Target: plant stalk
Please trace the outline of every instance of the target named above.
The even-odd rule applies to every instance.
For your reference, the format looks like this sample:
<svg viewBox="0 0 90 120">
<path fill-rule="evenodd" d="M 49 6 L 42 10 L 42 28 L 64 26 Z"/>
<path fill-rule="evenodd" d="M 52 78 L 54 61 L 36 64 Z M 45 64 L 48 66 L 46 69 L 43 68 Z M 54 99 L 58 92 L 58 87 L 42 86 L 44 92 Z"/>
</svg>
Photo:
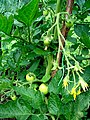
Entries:
<svg viewBox="0 0 90 120">
<path fill-rule="evenodd" d="M 61 34 L 60 37 L 61 37 L 61 43 L 62 43 L 63 48 L 65 46 L 65 40 L 67 37 L 68 32 L 69 32 L 70 28 L 67 28 L 65 24 L 65 21 L 63 21 L 63 26 L 62 26 L 61 33 L 62 33 L 63 38 L 61 37 Z M 74 4 L 74 0 L 67 0 L 66 11 L 68 14 L 71 14 L 72 13 L 73 5 Z M 62 51 L 62 47 L 60 47 L 60 50 L 59 53 L 57 53 L 58 54 L 58 63 L 60 65 L 63 62 L 61 61 L 62 60 L 62 52 L 61 51 Z M 62 0 L 57 0 L 56 13 L 60 12 L 61 9 L 61 2 Z M 56 74 L 57 70 L 56 70 L 52 72 L 52 75 L 54 78 L 55 74 Z M 66 19 L 68 19 L 68 15 L 66 15 Z M 56 36 L 56 32 L 54 32 L 55 35 Z M 55 28 L 55 29 L 57 29 Z M 56 31 L 56 30 L 55 30 Z M 64 39 L 63 39 L 64 38 Z"/>
</svg>

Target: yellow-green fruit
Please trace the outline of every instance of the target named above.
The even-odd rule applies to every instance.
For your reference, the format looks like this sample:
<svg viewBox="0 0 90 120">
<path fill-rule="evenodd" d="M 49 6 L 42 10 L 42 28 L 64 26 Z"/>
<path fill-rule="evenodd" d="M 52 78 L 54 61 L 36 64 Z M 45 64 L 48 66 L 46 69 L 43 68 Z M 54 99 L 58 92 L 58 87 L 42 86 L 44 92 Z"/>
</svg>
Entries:
<svg viewBox="0 0 90 120">
<path fill-rule="evenodd" d="M 43 13 L 44 16 L 48 15 L 48 10 L 44 10 Z"/>
<path fill-rule="evenodd" d="M 33 82 L 35 80 L 35 76 L 30 73 L 29 72 L 26 76 L 26 80 L 29 82 Z"/>
<path fill-rule="evenodd" d="M 71 20 L 68 20 L 68 22 L 67 20 L 65 24 L 67 25 L 65 26 L 69 28 L 73 26 L 73 21 Z"/>
<path fill-rule="evenodd" d="M 40 92 L 41 92 L 45 94 L 49 93 L 48 92 L 48 86 L 42 83 L 39 87 Z"/>
<path fill-rule="evenodd" d="M 16 100 L 17 99 L 16 95 L 12 95 L 10 96 L 12 100 Z"/>
<path fill-rule="evenodd" d="M 45 39 L 44 41 L 44 45 L 47 46 L 51 43 L 50 42 L 49 39 Z"/>
</svg>

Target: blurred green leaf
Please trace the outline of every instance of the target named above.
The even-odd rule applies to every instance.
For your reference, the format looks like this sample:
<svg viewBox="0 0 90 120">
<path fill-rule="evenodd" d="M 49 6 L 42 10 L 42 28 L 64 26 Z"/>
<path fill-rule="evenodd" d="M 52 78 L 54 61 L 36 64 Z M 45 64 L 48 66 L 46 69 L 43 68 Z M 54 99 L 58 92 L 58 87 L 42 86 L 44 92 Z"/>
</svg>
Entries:
<svg viewBox="0 0 90 120">
<path fill-rule="evenodd" d="M 85 2 L 85 0 L 76 0 L 76 1 L 82 11 L 82 8 Z"/>
<path fill-rule="evenodd" d="M 42 49 L 38 48 L 37 48 L 33 50 L 36 54 L 41 55 L 48 55 L 48 52 Z"/>
<path fill-rule="evenodd" d="M 28 101 L 32 107 L 36 109 L 40 108 L 40 107 L 43 103 L 43 98 L 42 94 L 38 91 L 35 91 L 34 89 L 22 87 L 14 87 L 14 89 L 17 93 L 17 94 L 21 95 L 23 99 Z"/>
<path fill-rule="evenodd" d="M 49 97 L 48 104 L 48 109 L 51 114 L 59 116 L 57 115 L 60 115 L 62 113 L 62 109 L 61 108 L 62 104 L 60 99 L 59 96 L 56 95 L 52 93 L 51 94 Z"/>
<path fill-rule="evenodd" d="M 62 72 L 60 69 L 56 74 L 54 78 L 52 78 L 51 82 L 49 84 L 49 90 L 50 94 L 51 92 L 55 94 L 59 94 L 60 92 L 61 87 L 62 89 L 62 81 L 61 80 Z M 61 81 L 60 85 L 59 84 L 60 80 Z"/>
<path fill-rule="evenodd" d="M 12 15 L 7 18 L 7 17 L 2 15 L 1 13 L 0 15 L 0 31 L 4 32 L 5 34 L 10 35 L 12 29 L 12 25 L 14 21 L 13 16 Z"/>
<path fill-rule="evenodd" d="M 90 28 L 89 25 L 75 25 L 74 29 L 76 34 L 81 38 L 79 39 L 81 43 L 82 43 L 88 48 L 90 48 L 90 31 L 89 33 Z"/>
<path fill-rule="evenodd" d="M 15 61 L 16 63 L 19 62 L 21 54 L 22 53 L 18 50 L 16 50 L 13 54 L 14 63 Z"/>
<path fill-rule="evenodd" d="M 82 50 L 82 54 L 86 56 L 87 55 L 89 54 L 89 50 L 87 48 L 83 48 Z"/>
<path fill-rule="evenodd" d="M 12 84 L 12 81 L 6 78 L 7 79 L 4 79 L 0 78 L 0 92 L 2 90 L 6 90 L 10 88 Z"/>
<path fill-rule="evenodd" d="M 90 82 L 90 65 L 86 67 L 84 71 L 84 74 L 82 74 L 83 79 L 87 82 Z"/>
<path fill-rule="evenodd" d="M 90 90 L 85 93 L 83 93 L 78 96 L 77 95 L 76 101 L 70 102 L 67 104 L 65 104 L 62 106 L 63 114 L 66 118 L 66 120 L 70 119 L 75 120 L 79 120 L 83 117 L 84 113 L 83 111 L 86 109 L 84 108 L 89 109 L 85 107 L 89 106 L 87 107 L 89 107 L 90 97 Z"/>
<path fill-rule="evenodd" d="M 38 11 L 38 4 L 39 0 L 31 0 L 28 4 L 24 5 L 21 9 L 18 10 L 18 15 L 15 15 L 15 17 L 18 21 L 22 22 L 28 26 L 30 26 L 35 18 L 36 18 Z"/>
<path fill-rule="evenodd" d="M 33 72 L 36 70 L 40 62 L 40 60 L 37 60 L 33 61 L 33 63 L 29 69 L 28 70 L 28 71 Z"/>
<path fill-rule="evenodd" d="M 44 82 L 44 83 L 48 81 L 51 77 L 51 76 L 47 74 L 46 73 L 40 81 Z"/>
<path fill-rule="evenodd" d="M 26 107 L 25 103 L 22 104 L 16 102 L 18 101 L 10 101 L 4 104 L 0 104 L 0 118 L 16 118 L 18 120 L 27 120 L 27 119 L 30 115 L 31 111 Z"/>
<path fill-rule="evenodd" d="M 40 114 L 38 115 L 32 115 L 31 120 L 45 120 L 44 117 L 44 115 Z"/>
</svg>

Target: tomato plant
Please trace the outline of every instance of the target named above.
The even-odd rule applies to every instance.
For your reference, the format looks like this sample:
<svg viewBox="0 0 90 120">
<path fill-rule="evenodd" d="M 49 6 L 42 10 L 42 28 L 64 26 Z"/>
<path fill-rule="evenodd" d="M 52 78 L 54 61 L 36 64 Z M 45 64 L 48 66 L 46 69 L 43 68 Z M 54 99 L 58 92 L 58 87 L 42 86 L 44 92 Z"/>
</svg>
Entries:
<svg viewBox="0 0 90 120">
<path fill-rule="evenodd" d="M 90 109 L 90 88 L 89 90 L 90 82 L 90 12 L 89 0 L 42 0 L 11 0 L 6 1 L 1 0 L 0 3 L 0 119 L 28 120 L 88 120 L 90 117 L 89 113 Z"/>
</svg>

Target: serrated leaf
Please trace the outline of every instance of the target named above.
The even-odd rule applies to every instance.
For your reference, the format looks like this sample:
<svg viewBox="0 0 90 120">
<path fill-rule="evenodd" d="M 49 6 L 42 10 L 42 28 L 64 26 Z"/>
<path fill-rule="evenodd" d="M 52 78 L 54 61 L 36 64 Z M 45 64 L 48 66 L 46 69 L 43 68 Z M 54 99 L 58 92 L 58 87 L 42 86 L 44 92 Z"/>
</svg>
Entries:
<svg viewBox="0 0 90 120">
<path fill-rule="evenodd" d="M 62 106 L 63 114 L 66 118 L 66 120 L 70 119 L 73 120 L 80 120 L 83 116 L 83 112 L 85 109 L 85 108 L 89 109 L 88 108 L 90 104 L 90 90 L 86 92 L 81 94 L 78 96 L 77 95 L 76 101 L 69 102 L 69 103 Z"/>
<path fill-rule="evenodd" d="M 52 91 L 55 95 L 56 94 L 60 93 L 60 89 L 62 88 L 62 80 L 60 85 L 59 86 L 59 82 L 61 79 L 62 73 L 60 69 L 56 74 L 54 78 L 53 77 L 49 85 L 49 90 L 50 94 Z"/>
<path fill-rule="evenodd" d="M 12 83 L 12 81 L 8 79 L 0 79 L 0 91 L 3 90 L 5 90 L 11 87 Z"/>
<path fill-rule="evenodd" d="M 23 99 L 30 103 L 31 106 L 36 109 L 40 108 L 40 107 L 43 103 L 43 98 L 42 94 L 38 91 L 35 91 L 34 89 L 22 87 L 14 87 L 14 89 L 17 93 L 17 94 L 21 95 Z"/>
<path fill-rule="evenodd" d="M 31 25 L 33 21 L 36 17 L 38 10 L 38 4 L 39 0 L 31 0 L 28 4 L 24 5 L 19 11 L 18 9 L 18 15 L 15 15 L 15 17 L 18 21 L 22 22 L 28 26 L 30 26 Z"/>
<path fill-rule="evenodd" d="M 2 15 L 1 13 L 0 15 L 0 31 L 4 32 L 5 34 L 10 35 L 10 33 L 12 29 L 12 25 L 14 20 L 12 15 L 7 18 L 7 17 Z"/>
<path fill-rule="evenodd" d="M 17 120 L 26 120 L 30 115 L 30 110 L 24 105 L 26 104 L 21 105 L 23 104 L 17 103 L 17 101 L 10 101 L 4 104 L 1 104 L 0 107 L 0 118 L 17 118 Z"/>
<path fill-rule="evenodd" d="M 60 99 L 59 96 L 55 95 L 56 94 L 51 94 L 48 101 L 48 109 L 51 114 L 56 115 L 60 115 L 62 113 L 61 108 L 61 106 L 62 104 Z"/>
</svg>

